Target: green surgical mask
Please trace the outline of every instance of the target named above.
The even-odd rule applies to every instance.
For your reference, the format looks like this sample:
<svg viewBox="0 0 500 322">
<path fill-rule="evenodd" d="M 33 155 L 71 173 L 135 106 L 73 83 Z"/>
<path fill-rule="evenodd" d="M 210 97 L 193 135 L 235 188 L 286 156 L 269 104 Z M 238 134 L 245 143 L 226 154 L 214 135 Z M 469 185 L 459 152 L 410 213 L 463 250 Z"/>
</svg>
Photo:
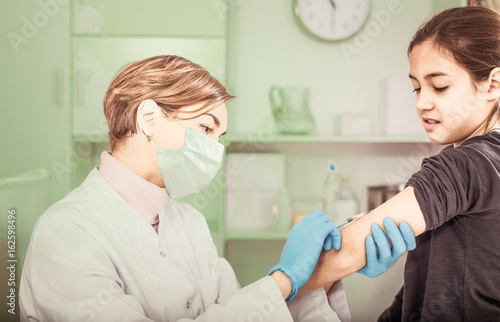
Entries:
<svg viewBox="0 0 500 322">
<path fill-rule="evenodd" d="M 158 163 L 164 182 L 167 191 L 171 197 L 176 198 L 199 192 L 203 188 L 211 182 L 219 170 L 222 162 L 224 150 L 224 146 L 217 141 L 198 131 L 185 127 L 171 116 L 171 115 L 162 109 L 167 115 L 186 130 L 185 135 L 185 144 L 180 150 L 174 151 L 161 148 L 153 138 L 153 141 L 157 146 L 159 150 L 157 150 Z"/>
</svg>

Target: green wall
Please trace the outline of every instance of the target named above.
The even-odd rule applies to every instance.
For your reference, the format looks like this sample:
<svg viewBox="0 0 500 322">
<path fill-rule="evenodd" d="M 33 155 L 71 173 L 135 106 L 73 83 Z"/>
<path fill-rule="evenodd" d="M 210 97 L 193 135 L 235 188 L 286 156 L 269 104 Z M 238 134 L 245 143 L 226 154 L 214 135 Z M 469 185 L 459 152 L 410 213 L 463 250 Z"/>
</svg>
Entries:
<svg viewBox="0 0 500 322">
<path fill-rule="evenodd" d="M 229 133 L 255 133 L 261 130 L 266 118 L 271 117 L 268 99 L 268 90 L 272 85 L 287 86 L 296 85 L 309 86 L 311 90 L 310 106 L 317 125 L 317 133 L 333 133 L 333 114 L 341 112 L 369 112 L 376 124 L 379 98 L 379 81 L 390 76 L 406 76 L 408 72 L 408 63 L 406 55 L 407 45 L 418 26 L 428 18 L 435 10 L 459 4 L 464 1 L 422 0 L 417 1 L 405 0 L 371 0 L 371 15 L 361 31 L 347 40 L 336 42 L 323 42 L 309 37 L 299 26 L 295 18 L 292 0 L 282 1 L 254 0 L 250 1 L 233 1 L 235 5 L 230 7 L 228 17 L 228 76 L 230 88 L 238 98 L 229 104 Z M 392 7 L 397 9 L 395 14 L 389 12 Z"/>
<path fill-rule="evenodd" d="M 409 71 L 405 48 L 416 28 L 434 12 L 453 5 L 462 4 L 464 0 L 397 0 L 393 1 L 371 0 L 372 14 L 361 32 L 343 42 L 329 43 L 313 40 L 301 30 L 295 19 L 292 0 L 229 0 L 227 7 L 216 7 L 228 15 L 227 33 L 219 27 L 206 29 L 207 37 L 227 37 L 226 72 L 228 88 L 239 97 L 229 104 L 229 133 L 259 132 L 270 115 L 267 92 L 272 85 L 302 85 L 311 87 L 311 110 L 316 121 L 318 133 L 332 133 L 333 114 L 345 111 L 367 111 L 376 121 L 378 112 L 378 88 L 380 80 L 389 76 L 404 76 Z M 37 168 L 46 168 L 52 176 L 49 186 L 48 205 L 61 198 L 73 187 L 73 173 L 83 162 L 73 151 L 73 128 L 71 34 L 78 39 L 73 45 L 94 41 L 89 37 L 98 36 L 105 40 L 104 35 L 92 35 L 93 31 L 77 20 L 71 30 L 69 0 L 41 1 L 56 4 L 51 7 L 42 7 L 39 1 L 3 1 L 0 22 L 1 37 L 0 44 L 0 95 L 2 102 L 0 121 L 1 132 L 0 141 L 1 157 L 0 178 L 15 176 Z M 156 23 L 164 17 L 158 9 L 151 17 L 141 11 L 141 16 L 149 18 L 149 27 L 130 30 L 131 23 L 120 24 L 134 14 L 135 4 L 122 7 L 122 0 L 105 2 L 95 1 L 77 2 L 84 5 L 102 6 L 102 17 L 96 15 L 97 23 L 104 17 L 100 31 L 109 34 L 117 33 L 126 38 L 133 38 L 139 34 L 155 39 L 164 35 L 157 30 L 165 25 Z M 391 275 L 386 275 L 376 283 L 370 280 L 348 278 L 345 282 L 354 320 L 359 321 L 378 309 L 375 304 L 363 305 L 377 296 L 376 292 L 392 281 Z M 223 18 L 212 12 L 208 17 L 203 13 L 221 1 L 209 0 L 196 15 L 183 9 L 184 20 L 179 18 L 181 14 L 165 14 L 183 22 L 195 19 L 194 27 L 203 28 L 203 17 L 216 21 Z M 165 4 L 163 0 L 146 0 L 142 8 L 156 8 Z M 384 16 L 389 3 L 397 3 L 397 13 Z M 193 7 L 194 0 L 176 2 L 184 8 Z M 240 278 L 245 282 L 253 280 L 244 269 Z M 235 260 L 241 249 L 240 245 L 231 245 L 230 250 L 235 251 Z M 170 19 L 166 23 L 173 31 L 178 27 Z M 367 285 L 373 286 L 373 292 L 359 291 Z M 347 55 L 346 50 L 354 50 L 353 55 Z M 393 295 L 389 292 L 383 296 L 389 299 Z"/>
<path fill-rule="evenodd" d="M 236 4 L 228 9 L 228 65 L 227 69 L 229 88 L 238 98 L 229 103 L 229 133 L 257 133 L 262 131 L 271 119 L 268 91 L 271 86 L 308 86 L 311 91 L 310 108 L 316 123 L 316 133 L 321 134 L 333 134 L 333 115 L 342 112 L 364 112 L 369 113 L 376 131 L 379 123 L 379 85 L 381 80 L 387 77 L 408 75 L 407 46 L 417 28 L 434 13 L 452 6 L 461 5 L 465 1 L 423 0 L 414 1 L 408 0 L 371 0 L 371 15 L 362 30 L 350 38 L 339 42 L 322 42 L 308 36 L 299 26 L 295 18 L 292 0 L 282 1 L 254 0 L 250 1 L 232 1 Z M 355 195 L 363 206 L 368 185 L 387 183 L 383 173 L 401 173 L 413 155 L 423 156 L 419 149 L 425 147 L 426 153 L 435 154 L 436 147 L 384 144 L 347 144 L 343 145 L 312 143 L 283 145 L 267 143 L 261 152 L 281 152 L 288 156 L 287 166 L 308 163 L 311 167 L 296 167 L 287 183 L 305 182 L 297 179 L 305 177 L 316 178 L 307 182 L 318 182 L 318 187 L 294 185 L 290 191 L 299 190 L 302 197 L 314 190 L 319 197 L 325 169 L 314 165 L 333 156 L 340 166 L 341 173 L 351 175 Z M 384 308 L 388 306 L 402 284 L 404 258 L 388 272 L 375 280 L 356 274 L 343 280 L 353 321 L 375 321 Z M 261 267 L 266 260 L 272 262 L 272 256 L 264 252 L 259 262 L 254 264 L 251 251 L 246 258 L 233 249 L 260 249 L 261 243 L 252 241 L 227 241 L 227 257 L 241 282 L 248 283 L 259 277 L 264 271 Z M 420 159 L 407 168 L 409 175 L 420 168 Z M 271 250 L 275 243 L 268 243 L 266 248 Z M 396 8 L 391 15 L 389 9 Z M 280 256 L 277 249 L 275 256 Z"/>
</svg>

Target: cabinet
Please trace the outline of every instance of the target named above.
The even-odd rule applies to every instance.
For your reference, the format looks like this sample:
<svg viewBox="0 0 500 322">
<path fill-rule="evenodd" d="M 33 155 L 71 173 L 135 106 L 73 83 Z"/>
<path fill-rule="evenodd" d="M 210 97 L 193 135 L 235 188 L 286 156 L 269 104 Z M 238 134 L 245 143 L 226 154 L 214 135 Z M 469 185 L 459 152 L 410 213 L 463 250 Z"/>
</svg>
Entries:
<svg viewBox="0 0 500 322">
<path fill-rule="evenodd" d="M 351 186 L 358 202 L 360 212 L 367 211 L 367 186 L 385 184 L 394 184 L 404 182 L 415 172 L 419 169 L 423 158 L 439 152 L 440 147 L 433 145 L 424 137 L 351 136 L 347 137 L 327 135 L 287 136 L 274 135 L 269 138 L 255 133 L 255 135 L 229 135 L 222 140 L 226 145 L 226 153 L 245 153 L 249 154 L 272 153 L 279 153 L 284 155 L 286 162 L 285 181 L 292 200 L 313 199 L 322 199 L 323 183 L 327 173 L 328 160 L 333 159 L 338 167 L 340 175 L 348 175 L 351 180 Z M 287 233 L 276 232 L 271 229 L 265 230 L 228 230 L 223 224 L 225 216 L 221 215 L 223 240 L 252 240 L 263 239 L 272 240 L 286 239 Z M 226 176 L 226 180 L 231 180 L 231 174 L 229 170 Z M 256 179 L 262 174 L 254 173 Z"/>
<path fill-rule="evenodd" d="M 149 0 L 140 2 L 130 1 L 118 1 L 74 0 L 72 8 L 72 80 L 73 134 L 82 141 L 90 136 L 101 136 L 107 134 L 107 126 L 103 111 L 103 99 L 106 90 L 116 72 L 128 64 L 151 56 L 175 54 L 191 60 L 204 67 L 218 79 L 224 81 L 225 77 L 226 48 L 225 31 L 225 12 L 211 2 L 200 0 L 188 0 L 184 1 L 172 0 Z"/>
<path fill-rule="evenodd" d="M 0 29 L 3 34 L 0 47 L 1 62 L 0 95 L 2 102 L 0 125 L 2 133 L 0 144 L 2 155 L 0 178 L 16 177 L 23 173 L 42 168 L 46 169 L 41 173 L 38 181 L 31 177 L 35 183 L 28 185 L 29 179 L 21 180 L 23 184 L 5 184 L 1 193 L 2 222 L 0 224 L 1 253 L 0 257 L 4 266 L 0 273 L 0 294 L 3 300 L 0 321 L 19 321 L 19 287 L 24 259 L 34 222 L 49 204 L 61 198 L 68 192 L 71 182 L 69 173 L 72 167 L 68 151 L 71 147 L 69 121 L 70 110 L 67 92 L 69 79 L 69 6 L 62 1 L 3 1 L 0 13 Z M 15 252 L 17 262 L 6 262 L 13 259 L 7 257 L 7 229 L 8 224 L 7 211 L 11 209 L 16 209 Z M 11 277 L 10 270 L 6 269 L 11 263 L 16 266 L 15 285 L 7 282 Z M 15 314 L 9 313 L 11 299 L 15 301 Z M 11 296 L 10 289 L 15 289 L 15 299 Z M 49 182 L 47 170 L 51 177 Z"/>
<path fill-rule="evenodd" d="M 122 1 L 72 0 L 71 5 L 71 104 L 71 113 L 73 141 L 79 158 L 74 177 L 74 186 L 79 184 L 99 161 L 100 151 L 110 149 L 107 145 L 107 125 L 103 111 L 103 103 L 104 95 L 114 75 L 127 64 L 153 56 L 175 54 L 191 60 L 206 68 L 212 75 L 223 82 L 225 81 L 226 49 L 226 22 L 224 6 L 216 5 L 220 2 L 209 2 L 202 0 L 172 0 Z"/>
<path fill-rule="evenodd" d="M 4 2 L 0 21 L 0 28 L 5 31 L 0 49 L 2 60 L 0 64 L 2 73 L 0 79 L 0 94 L 3 103 L 0 124 L 3 134 L 0 140 L 3 156 L 0 177 L 9 177 L 44 167 L 51 173 L 52 179 L 49 185 L 49 202 L 53 202 L 64 196 L 70 187 L 71 181 L 72 160 L 69 160 L 69 150 L 71 146 L 69 121 L 70 113 L 68 89 L 69 77 L 69 5 L 63 1 L 26 2 Z"/>
</svg>

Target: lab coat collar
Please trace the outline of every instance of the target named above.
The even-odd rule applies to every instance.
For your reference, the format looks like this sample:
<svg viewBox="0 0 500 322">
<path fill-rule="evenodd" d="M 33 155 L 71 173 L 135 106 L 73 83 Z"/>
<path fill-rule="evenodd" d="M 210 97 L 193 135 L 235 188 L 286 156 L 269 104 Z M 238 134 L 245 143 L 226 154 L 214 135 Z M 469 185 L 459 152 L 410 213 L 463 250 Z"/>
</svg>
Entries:
<svg viewBox="0 0 500 322">
<path fill-rule="evenodd" d="M 159 219 L 158 215 L 160 211 L 168 202 L 170 198 L 165 188 L 162 188 L 140 177 L 129 168 L 116 159 L 108 151 L 103 151 L 101 155 L 101 164 L 98 168 L 99 172 L 114 190 L 133 207 L 145 217 L 151 225 L 158 224 Z"/>
<path fill-rule="evenodd" d="M 83 183 L 76 189 L 68 194 L 69 197 L 79 193 L 82 197 L 78 200 L 72 201 L 72 198 L 67 199 L 71 206 L 80 209 L 79 211 L 96 211 L 93 209 L 100 208 L 100 219 L 108 225 L 113 225 L 116 229 L 112 233 L 121 232 L 119 233 L 129 236 L 139 236 L 138 238 L 146 242 L 150 243 L 151 246 L 156 247 L 160 246 L 160 240 L 158 235 L 152 226 L 148 221 L 137 209 L 133 207 L 121 196 L 111 186 L 105 179 L 96 166 L 89 174 Z M 61 206 L 67 208 L 67 204 Z M 57 202 L 53 207 L 58 204 Z"/>
</svg>

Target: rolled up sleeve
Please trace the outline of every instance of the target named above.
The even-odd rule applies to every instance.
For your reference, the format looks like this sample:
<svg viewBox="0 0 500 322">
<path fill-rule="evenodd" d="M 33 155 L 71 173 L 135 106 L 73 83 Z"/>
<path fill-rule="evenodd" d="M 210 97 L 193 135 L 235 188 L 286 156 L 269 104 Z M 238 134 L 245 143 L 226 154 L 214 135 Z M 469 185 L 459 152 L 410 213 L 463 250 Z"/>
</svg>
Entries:
<svg viewBox="0 0 500 322">
<path fill-rule="evenodd" d="M 481 213 L 491 204 L 487 202 L 499 197 L 495 195 L 499 185 L 493 174 L 497 172 L 494 166 L 482 152 L 471 147 L 463 147 L 461 148 L 447 148 L 437 155 L 424 159 L 421 169 L 410 178 L 406 185 L 414 188 L 416 198 L 423 213 L 426 224 L 426 231 L 435 229 L 457 215 Z"/>
</svg>

